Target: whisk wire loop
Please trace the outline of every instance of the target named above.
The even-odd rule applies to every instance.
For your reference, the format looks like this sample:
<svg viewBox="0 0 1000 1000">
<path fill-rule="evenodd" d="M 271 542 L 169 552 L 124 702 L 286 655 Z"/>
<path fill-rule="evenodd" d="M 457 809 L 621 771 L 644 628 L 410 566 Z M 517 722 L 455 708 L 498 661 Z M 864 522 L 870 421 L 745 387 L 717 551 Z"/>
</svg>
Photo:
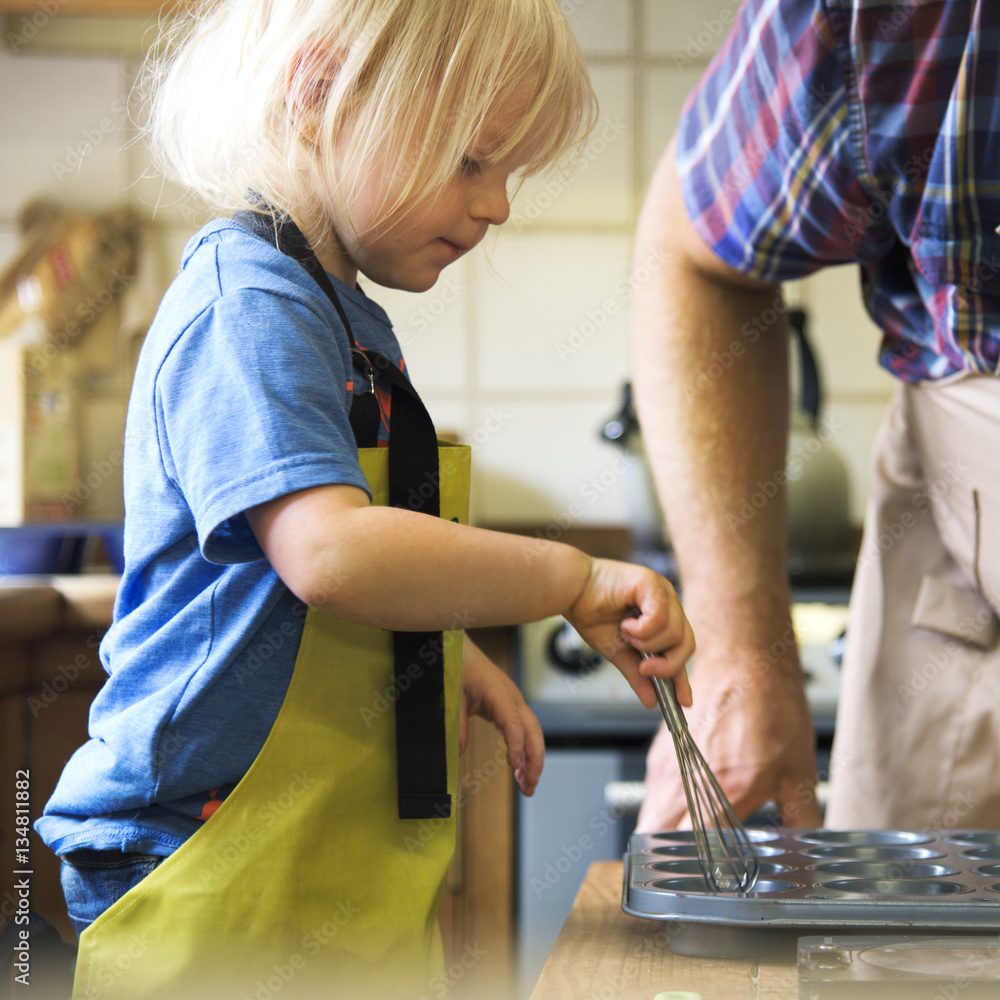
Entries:
<svg viewBox="0 0 1000 1000">
<path fill-rule="evenodd" d="M 713 891 L 747 893 L 753 889 L 759 874 L 759 858 L 749 835 L 711 769 L 692 738 L 682 709 L 676 699 L 672 681 L 654 676 L 653 682 L 659 704 L 672 737 L 693 828 L 696 850 L 707 883 Z"/>
</svg>

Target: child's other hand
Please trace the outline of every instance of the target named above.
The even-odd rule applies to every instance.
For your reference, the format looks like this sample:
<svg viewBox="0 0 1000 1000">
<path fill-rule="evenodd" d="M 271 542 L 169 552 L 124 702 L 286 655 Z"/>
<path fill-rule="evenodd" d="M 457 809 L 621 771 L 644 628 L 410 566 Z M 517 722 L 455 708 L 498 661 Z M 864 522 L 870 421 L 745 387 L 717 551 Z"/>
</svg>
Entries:
<svg viewBox="0 0 1000 1000">
<path fill-rule="evenodd" d="M 465 636 L 459 743 L 460 754 L 464 752 L 468 739 L 469 717 L 477 715 L 492 723 L 502 735 L 507 745 L 507 759 L 522 793 L 527 797 L 533 794 L 541 774 L 544 760 L 544 736 L 538 720 L 526 704 L 520 691 L 511 679 Z"/>
<path fill-rule="evenodd" d="M 603 559 L 595 559 L 585 587 L 565 616 L 591 648 L 614 664 L 623 674 L 644 705 L 652 709 L 657 703 L 650 676 L 673 677 L 678 701 L 686 707 L 692 704 L 691 686 L 684 668 L 695 648 L 693 632 L 674 589 L 668 581 L 646 567 Z M 642 652 L 656 654 L 643 659 Z"/>
</svg>

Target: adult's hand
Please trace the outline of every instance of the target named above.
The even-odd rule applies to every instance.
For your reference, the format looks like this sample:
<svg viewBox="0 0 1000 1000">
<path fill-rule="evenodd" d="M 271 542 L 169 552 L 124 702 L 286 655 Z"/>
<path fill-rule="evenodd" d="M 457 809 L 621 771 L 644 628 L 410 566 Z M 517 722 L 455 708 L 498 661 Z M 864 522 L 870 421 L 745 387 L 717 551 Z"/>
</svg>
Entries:
<svg viewBox="0 0 1000 1000">
<path fill-rule="evenodd" d="M 701 650 L 692 678 L 694 704 L 685 712 L 692 735 L 740 817 L 744 820 L 769 800 L 779 808 L 786 826 L 811 827 L 822 825 L 815 794 L 816 774 L 812 725 L 800 672 L 795 665 L 770 663 L 757 652 L 741 663 L 739 653 L 715 655 L 711 650 Z M 637 820 L 637 830 L 647 832 L 691 826 L 671 735 L 665 726 L 660 727 L 647 756 L 646 795 Z"/>
</svg>

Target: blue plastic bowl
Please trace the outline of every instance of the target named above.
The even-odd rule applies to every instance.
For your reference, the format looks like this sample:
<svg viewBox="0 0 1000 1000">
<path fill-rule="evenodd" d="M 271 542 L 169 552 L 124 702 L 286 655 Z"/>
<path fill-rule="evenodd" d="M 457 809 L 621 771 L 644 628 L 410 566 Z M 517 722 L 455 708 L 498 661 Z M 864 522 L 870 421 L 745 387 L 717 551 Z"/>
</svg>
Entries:
<svg viewBox="0 0 1000 1000">
<path fill-rule="evenodd" d="M 79 573 L 82 562 L 87 534 L 79 526 L 51 525 L 34 525 L 11 528 L 0 528 L 0 574 L 40 575 Z"/>
<path fill-rule="evenodd" d="M 123 536 L 124 524 L 108 526 L 103 532 L 101 538 L 106 556 L 109 564 L 114 571 L 120 574 L 124 571 L 124 541 Z"/>
</svg>

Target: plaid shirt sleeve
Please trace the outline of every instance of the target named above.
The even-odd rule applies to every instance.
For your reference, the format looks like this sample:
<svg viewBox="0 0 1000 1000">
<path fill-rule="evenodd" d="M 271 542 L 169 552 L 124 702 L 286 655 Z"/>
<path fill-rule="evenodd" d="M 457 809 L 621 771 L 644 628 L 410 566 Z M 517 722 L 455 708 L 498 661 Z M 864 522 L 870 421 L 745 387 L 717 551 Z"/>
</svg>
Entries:
<svg viewBox="0 0 1000 1000">
<path fill-rule="evenodd" d="M 884 332 L 880 363 L 903 380 L 917 380 L 1000 370 L 1000 206 L 1000 5 L 994 0 L 943 0 L 890 6 L 882 0 L 745 0 L 732 32 L 685 106 L 677 138 L 677 165 L 688 213 L 704 241 L 728 265 L 759 280 L 779 282 L 804 276 L 827 265 L 850 262 L 860 264 L 867 309 Z"/>
<path fill-rule="evenodd" d="M 688 210 L 697 231 L 718 256 L 731 267 L 761 280 L 775 282 L 798 278 L 827 265 L 852 261 L 865 263 L 878 261 L 896 239 L 891 228 L 872 219 L 873 194 L 859 179 L 849 117 L 849 104 L 843 70 L 823 7 L 814 0 L 746 0 L 733 30 L 686 105 L 677 139 L 677 164 Z M 859 219 L 870 223 L 861 229 Z"/>
</svg>

